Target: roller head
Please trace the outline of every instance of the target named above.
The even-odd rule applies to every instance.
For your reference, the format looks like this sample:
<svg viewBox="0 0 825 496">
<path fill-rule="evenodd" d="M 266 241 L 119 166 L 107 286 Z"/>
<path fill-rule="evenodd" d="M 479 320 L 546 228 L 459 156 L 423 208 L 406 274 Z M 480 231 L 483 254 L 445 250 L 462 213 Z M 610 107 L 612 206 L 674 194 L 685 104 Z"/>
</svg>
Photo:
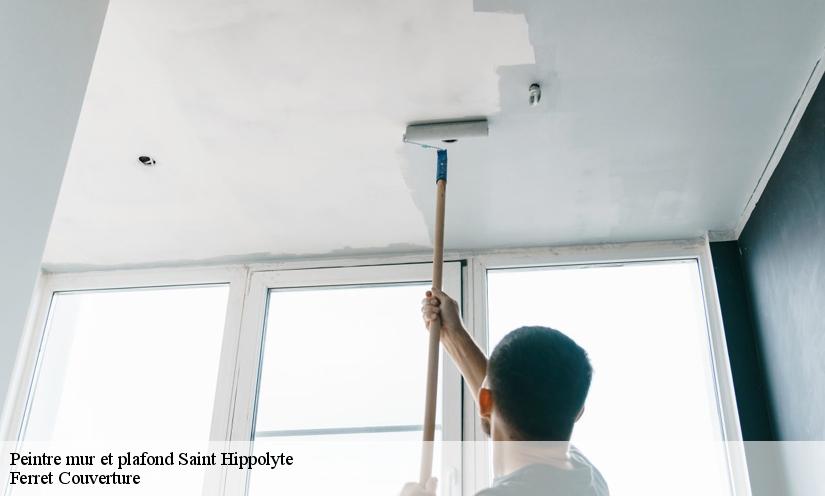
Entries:
<svg viewBox="0 0 825 496">
<path fill-rule="evenodd" d="M 486 137 L 489 133 L 487 119 L 472 119 L 474 120 L 452 121 L 448 121 L 412 124 L 407 127 L 404 137 L 404 141 L 440 147 L 460 139 L 471 138 Z"/>
</svg>

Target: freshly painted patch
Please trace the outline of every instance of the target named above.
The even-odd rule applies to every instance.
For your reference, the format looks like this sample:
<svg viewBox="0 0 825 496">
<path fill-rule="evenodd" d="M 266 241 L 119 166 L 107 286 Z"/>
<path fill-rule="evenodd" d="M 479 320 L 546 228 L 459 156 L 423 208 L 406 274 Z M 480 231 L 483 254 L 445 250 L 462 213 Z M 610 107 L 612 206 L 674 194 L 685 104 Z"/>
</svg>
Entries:
<svg viewBox="0 0 825 496">
<path fill-rule="evenodd" d="M 733 227 L 825 41 L 823 3 L 766 1 L 748 5 L 713 2 L 578 2 L 501 0 L 301 2 L 182 0 L 174 2 L 112 0 L 44 260 L 53 266 L 146 264 L 247 257 L 260 253 L 282 256 L 326 255 L 337 250 L 390 250 L 392 245 L 426 247 L 433 200 L 433 157 L 400 143 L 408 122 L 469 116 L 489 116 L 491 137 L 451 149 L 446 242 L 449 249 L 674 238 Z M 542 83 L 542 104 L 529 107 L 527 90 L 534 81 Z M 140 168 L 134 158 L 148 153 L 158 165 Z"/>
</svg>

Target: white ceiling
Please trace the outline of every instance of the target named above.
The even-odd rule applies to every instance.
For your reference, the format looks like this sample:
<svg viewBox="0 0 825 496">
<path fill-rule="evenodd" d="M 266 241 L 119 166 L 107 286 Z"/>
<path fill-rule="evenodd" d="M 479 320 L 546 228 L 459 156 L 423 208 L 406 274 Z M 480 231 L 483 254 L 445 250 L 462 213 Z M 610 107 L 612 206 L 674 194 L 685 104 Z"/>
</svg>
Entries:
<svg viewBox="0 0 825 496">
<path fill-rule="evenodd" d="M 734 227 L 825 44 L 825 0 L 603 2 L 575 0 L 268 1 L 264 0 L 111 0 L 44 260 L 46 267 L 62 268 L 242 260 L 292 256 L 420 251 L 429 246 L 433 189 L 434 153 L 400 143 L 404 127 L 410 121 L 488 115 L 491 137 L 457 144 L 450 152 L 447 248 L 479 248 L 681 238 Z M 527 88 L 532 81 L 542 81 L 544 96 L 539 107 L 527 106 Z M 151 169 L 137 164 L 137 155 L 155 156 L 159 164 Z"/>
</svg>

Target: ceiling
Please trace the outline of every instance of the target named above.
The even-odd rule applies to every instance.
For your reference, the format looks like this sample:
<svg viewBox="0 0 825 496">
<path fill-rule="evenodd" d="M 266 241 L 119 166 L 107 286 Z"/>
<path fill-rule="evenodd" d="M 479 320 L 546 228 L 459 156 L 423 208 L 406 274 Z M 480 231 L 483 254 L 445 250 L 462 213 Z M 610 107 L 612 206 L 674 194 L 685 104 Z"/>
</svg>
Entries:
<svg viewBox="0 0 825 496">
<path fill-rule="evenodd" d="M 111 0 L 43 263 L 53 270 L 101 267 L 252 260 L 337 254 L 416 252 L 430 246 L 435 153 L 400 142 L 407 122 L 485 115 L 490 119 L 490 138 L 460 142 L 451 148 L 446 241 L 448 248 L 463 249 L 685 238 L 735 227 L 825 43 L 825 0 L 612 2 L 541 0 L 301 1 L 227 0 Z M 528 86 L 538 80 L 544 89 L 540 106 L 527 105 Z M 156 167 L 140 166 L 139 154 L 156 158 Z"/>
</svg>

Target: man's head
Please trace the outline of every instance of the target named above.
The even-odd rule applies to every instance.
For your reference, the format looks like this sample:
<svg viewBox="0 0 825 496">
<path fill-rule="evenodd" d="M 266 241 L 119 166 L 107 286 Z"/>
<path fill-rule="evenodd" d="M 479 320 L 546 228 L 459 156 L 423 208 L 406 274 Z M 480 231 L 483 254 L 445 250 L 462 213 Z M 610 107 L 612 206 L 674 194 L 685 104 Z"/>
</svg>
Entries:
<svg viewBox="0 0 825 496">
<path fill-rule="evenodd" d="M 591 381 L 592 369 L 586 352 L 571 339 L 559 331 L 550 328 L 534 326 L 520 328 L 511 332 L 496 346 L 489 359 L 487 377 L 479 395 L 479 403 L 483 425 L 494 440 L 543 441 L 569 441 L 573 425 L 581 414 Z"/>
</svg>

